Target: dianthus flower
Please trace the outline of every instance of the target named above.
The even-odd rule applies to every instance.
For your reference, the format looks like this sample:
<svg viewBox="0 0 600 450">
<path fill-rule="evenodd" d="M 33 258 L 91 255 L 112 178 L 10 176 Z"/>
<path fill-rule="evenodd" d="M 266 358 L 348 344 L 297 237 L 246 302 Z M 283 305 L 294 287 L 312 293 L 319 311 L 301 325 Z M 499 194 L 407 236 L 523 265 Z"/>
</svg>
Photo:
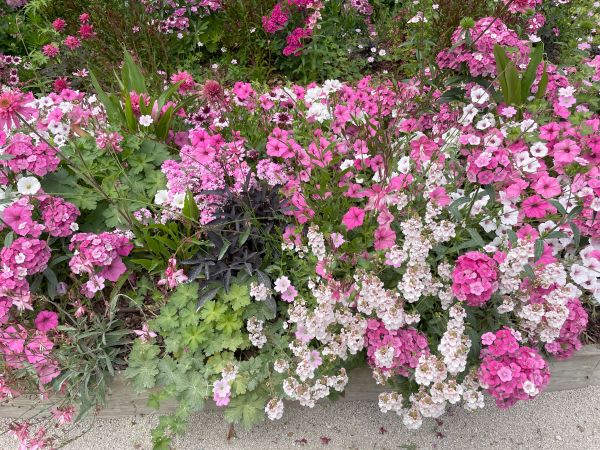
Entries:
<svg viewBox="0 0 600 450">
<path fill-rule="evenodd" d="M 471 306 L 481 306 L 489 300 L 498 287 L 498 281 L 497 263 L 491 258 L 480 252 L 472 251 L 463 255 L 458 258 L 452 274 L 453 279 L 452 290 L 458 299 L 464 301 Z"/>
<path fill-rule="evenodd" d="M 58 167 L 60 160 L 56 155 L 56 151 L 45 143 L 41 141 L 35 145 L 31 137 L 17 132 L 12 138 L 10 142 L 5 148 L 4 153 L 12 156 L 12 158 L 2 163 L 10 168 L 10 170 L 16 173 L 24 171 L 27 171 L 38 176 L 43 176 L 54 171 Z"/>
<path fill-rule="evenodd" d="M 45 225 L 45 229 L 51 236 L 60 237 L 65 237 L 70 235 L 77 230 L 77 224 L 75 223 L 80 214 L 79 209 L 71 203 L 66 201 L 59 197 L 53 197 L 49 196 L 42 199 L 40 206 L 42 219 Z"/>
<path fill-rule="evenodd" d="M 485 333 L 482 337 L 483 348 L 481 352 L 481 363 L 478 373 L 480 383 L 496 400 L 496 404 L 501 408 L 506 408 L 511 406 L 519 400 L 527 400 L 535 397 L 549 384 L 550 374 L 547 362 L 541 357 L 535 349 L 525 346 L 520 346 L 511 329 L 503 329 L 493 333 Z"/>
<path fill-rule="evenodd" d="M 582 332 L 586 329 L 588 321 L 588 315 L 586 311 L 583 307 L 579 299 L 575 298 L 568 301 L 567 307 L 569 310 L 569 316 L 562 326 L 558 339 L 545 345 L 545 349 L 557 359 L 568 359 L 578 350 L 582 347 L 580 336 Z"/>
<path fill-rule="evenodd" d="M 0 252 L 0 262 L 18 275 L 17 276 L 22 278 L 26 276 L 41 272 L 46 268 L 51 255 L 50 249 L 45 241 L 23 237 L 19 237 L 9 246 L 3 248 Z"/>
</svg>

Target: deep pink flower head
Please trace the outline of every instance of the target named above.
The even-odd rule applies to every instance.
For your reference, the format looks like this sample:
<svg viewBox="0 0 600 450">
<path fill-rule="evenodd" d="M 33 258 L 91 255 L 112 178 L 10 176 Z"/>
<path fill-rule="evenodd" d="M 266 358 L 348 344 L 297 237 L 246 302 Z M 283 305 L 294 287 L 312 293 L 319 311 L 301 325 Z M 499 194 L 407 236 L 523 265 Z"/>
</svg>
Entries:
<svg viewBox="0 0 600 450">
<path fill-rule="evenodd" d="M 550 374 L 547 362 L 543 359 L 535 349 L 525 346 L 520 346 L 513 331 L 505 328 L 494 333 L 485 333 L 482 337 L 482 343 L 484 347 L 481 352 L 481 364 L 478 371 L 479 382 L 496 400 L 496 404 L 501 408 L 506 408 L 511 406 L 519 400 L 529 400 L 538 395 L 547 385 L 550 379 Z"/>
<path fill-rule="evenodd" d="M 46 56 L 50 58 L 57 56 L 59 52 L 59 48 L 55 45 L 51 43 L 47 44 L 42 47 L 42 53 Z"/>
<path fill-rule="evenodd" d="M 362 225 L 364 220 L 365 214 L 364 210 L 358 207 L 351 207 L 348 211 L 343 217 L 342 222 L 346 227 L 348 231 L 353 229 Z"/>
<path fill-rule="evenodd" d="M 54 197 L 48 196 L 43 199 L 40 204 L 40 208 L 46 231 L 52 236 L 59 237 L 65 237 L 71 235 L 76 228 L 73 225 L 81 213 L 78 208 L 71 203 L 66 201 L 59 197 Z"/>
<path fill-rule="evenodd" d="M 58 325 L 58 316 L 55 312 L 43 310 L 37 316 L 34 322 L 37 329 L 38 330 L 45 333 L 46 332 L 56 328 Z"/>
<path fill-rule="evenodd" d="M 23 237 L 19 237 L 9 246 L 3 248 L 0 252 L 0 260 L 2 264 L 7 266 L 10 270 L 14 270 L 20 278 L 30 275 L 41 272 L 46 268 L 51 255 L 51 251 L 46 242 L 36 239 L 32 239 Z"/>
<path fill-rule="evenodd" d="M 60 32 L 66 27 L 66 21 L 61 18 L 56 18 L 52 23 L 52 27 L 53 27 L 55 31 Z"/>
<path fill-rule="evenodd" d="M 81 46 L 81 42 L 77 37 L 70 35 L 69 34 L 64 41 L 64 45 L 68 47 L 69 49 L 74 50 L 80 47 Z"/>
<path fill-rule="evenodd" d="M 50 172 L 53 172 L 58 167 L 60 160 L 57 156 L 56 151 L 45 143 L 40 141 L 39 143 L 35 144 L 30 136 L 20 133 L 14 135 L 5 149 L 5 153 L 13 157 L 7 161 L 3 161 L 3 165 L 8 166 L 10 170 L 16 173 L 24 171 L 27 171 L 38 176 L 43 176 Z"/>
<path fill-rule="evenodd" d="M 498 285 L 498 280 L 497 263 L 490 257 L 480 252 L 472 251 L 463 255 L 458 258 L 453 272 L 453 280 L 452 289 L 456 297 L 471 306 L 481 306 L 486 303 L 497 289 Z"/>
</svg>

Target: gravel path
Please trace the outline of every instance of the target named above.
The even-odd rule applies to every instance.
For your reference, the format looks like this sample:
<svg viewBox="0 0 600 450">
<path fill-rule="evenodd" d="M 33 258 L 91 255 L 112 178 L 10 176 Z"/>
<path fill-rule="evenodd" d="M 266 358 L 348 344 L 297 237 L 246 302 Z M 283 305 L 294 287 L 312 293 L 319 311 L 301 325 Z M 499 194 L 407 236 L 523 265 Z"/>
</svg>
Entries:
<svg viewBox="0 0 600 450">
<path fill-rule="evenodd" d="M 600 449 L 600 387 L 591 387 L 579 390 L 549 393 L 534 401 L 520 404 L 504 412 L 492 406 L 473 414 L 458 408 L 446 414 L 438 424 L 429 418 L 418 432 L 409 432 L 394 413 L 383 414 L 379 412 L 376 404 L 369 402 L 354 402 L 320 405 L 311 410 L 292 406 L 288 407 L 281 421 L 266 423 L 248 432 L 236 429 L 237 437 L 227 441 L 228 426 L 217 412 L 198 413 L 193 417 L 187 434 L 176 442 L 175 450 L 252 449 L 260 450 L 300 448 L 309 449 L 485 449 Z M 100 419 L 86 421 L 77 426 L 77 432 L 87 431 L 83 437 L 64 448 L 70 450 L 142 450 L 151 449 L 149 437 L 151 428 L 156 424 L 156 416 Z M 16 440 L 3 434 L 0 438 L 0 449 L 7 450 L 17 449 Z"/>
</svg>

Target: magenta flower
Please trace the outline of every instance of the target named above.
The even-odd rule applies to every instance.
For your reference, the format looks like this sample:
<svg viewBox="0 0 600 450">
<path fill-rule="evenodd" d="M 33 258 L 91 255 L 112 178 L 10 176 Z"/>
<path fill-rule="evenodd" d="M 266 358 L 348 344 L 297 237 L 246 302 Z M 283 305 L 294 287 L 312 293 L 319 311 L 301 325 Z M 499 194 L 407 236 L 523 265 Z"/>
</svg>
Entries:
<svg viewBox="0 0 600 450">
<path fill-rule="evenodd" d="M 522 204 L 522 208 L 524 213 L 526 217 L 533 218 L 543 218 L 549 213 L 553 214 L 557 211 L 552 205 L 537 195 L 533 195 L 525 200 Z"/>
<path fill-rule="evenodd" d="M 342 222 L 346 227 L 348 231 L 360 226 L 363 224 L 365 214 L 364 210 L 358 207 L 351 207 L 348 211 L 343 217 Z"/>
<path fill-rule="evenodd" d="M 42 332 L 46 332 L 56 328 L 58 325 L 58 316 L 55 312 L 49 311 L 44 310 L 39 313 L 36 318 L 34 322 L 37 329 Z"/>
<path fill-rule="evenodd" d="M 497 264 L 493 259 L 482 253 L 476 251 L 472 251 L 463 255 L 458 258 L 452 275 L 453 279 L 452 290 L 456 297 L 471 306 L 483 306 L 491 297 L 498 287 L 498 281 Z"/>
</svg>

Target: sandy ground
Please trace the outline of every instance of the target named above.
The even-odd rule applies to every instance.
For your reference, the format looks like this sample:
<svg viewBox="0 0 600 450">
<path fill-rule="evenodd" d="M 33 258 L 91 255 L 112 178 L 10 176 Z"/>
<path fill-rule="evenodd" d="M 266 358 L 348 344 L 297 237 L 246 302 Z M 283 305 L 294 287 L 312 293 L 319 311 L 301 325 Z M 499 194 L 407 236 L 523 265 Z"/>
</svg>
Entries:
<svg viewBox="0 0 600 450">
<path fill-rule="evenodd" d="M 265 423 L 248 432 L 236 428 L 237 437 L 227 441 L 228 426 L 216 411 L 197 414 L 191 419 L 188 433 L 176 442 L 175 450 L 256 449 L 260 450 L 300 448 L 309 449 L 478 449 L 600 449 L 600 387 L 590 387 L 580 390 L 549 393 L 532 402 L 521 402 L 510 410 L 502 411 L 491 405 L 482 411 L 473 414 L 458 408 L 442 417 L 440 423 L 428 418 L 420 431 L 412 432 L 405 429 L 396 414 L 381 414 L 374 402 L 354 402 L 320 405 L 311 410 L 289 406 L 281 421 Z M 82 422 L 75 431 L 85 433 L 80 439 L 63 448 L 70 450 L 151 450 L 150 431 L 157 421 L 155 416 L 113 419 L 99 419 Z M 0 450 L 18 449 L 14 438 L 2 434 L 0 438 Z"/>
</svg>

